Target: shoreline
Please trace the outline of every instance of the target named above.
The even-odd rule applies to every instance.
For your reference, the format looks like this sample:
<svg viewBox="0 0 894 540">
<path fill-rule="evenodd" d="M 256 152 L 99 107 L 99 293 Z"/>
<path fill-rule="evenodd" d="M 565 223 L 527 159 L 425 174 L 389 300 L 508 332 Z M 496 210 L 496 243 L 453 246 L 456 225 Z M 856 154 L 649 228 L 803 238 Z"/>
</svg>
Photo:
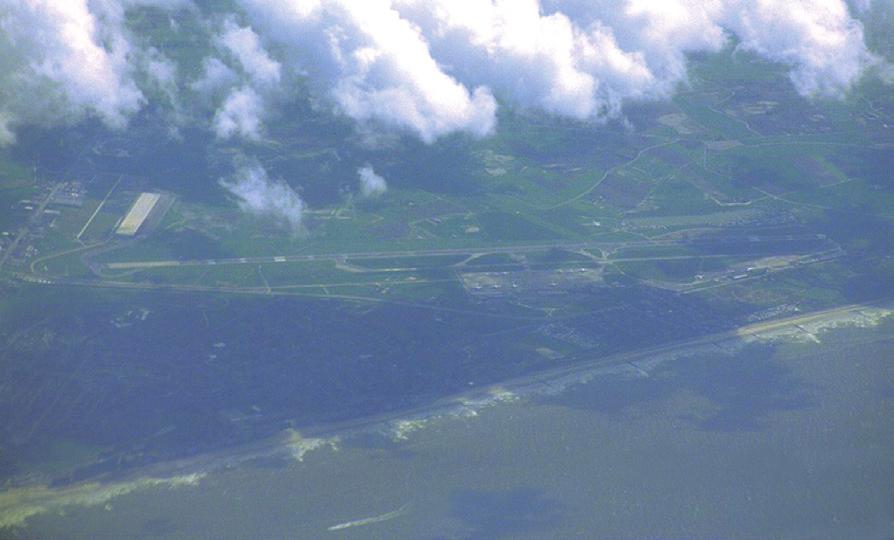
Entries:
<svg viewBox="0 0 894 540">
<path fill-rule="evenodd" d="M 141 489 L 155 487 L 179 488 L 197 485 L 207 475 L 259 459 L 282 458 L 301 461 L 308 452 L 323 448 L 337 448 L 341 441 L 364 435 L 383 436 L 395 442 L 405 441 L 412 432 L 441 419 L 474 417 L 481 411 L 490 407 L 540 396 L 557 395 L 572 387 L 597 378 L 614 374 L 636 378 L 649 377 L 651 371 L 670 361 L 703 353 L 731 355 L 750 343 L 797 342 L 819 342 L 817 335 L 830 330 L 845 327 L 873 327 L 894 314 L 894 302 L 886 301 L 863 304 L 852 304 L 749 325 L 680 342 L 601 357 L 507 381 L 502 383 L 440 399 L 426 406 L 338 423 L 307 427 L 299 431 L 289 428 L 275 435 L 257 441 L 196 456 L 137 467 L 128 471 L 107 474 L 60 486 L 39 483 L 25 484 L 0 492 L 0 529 L 25 526 L 28 517 L 74 505 L 86 506 L 102 504 L 113 498 Z"/>
</svg>

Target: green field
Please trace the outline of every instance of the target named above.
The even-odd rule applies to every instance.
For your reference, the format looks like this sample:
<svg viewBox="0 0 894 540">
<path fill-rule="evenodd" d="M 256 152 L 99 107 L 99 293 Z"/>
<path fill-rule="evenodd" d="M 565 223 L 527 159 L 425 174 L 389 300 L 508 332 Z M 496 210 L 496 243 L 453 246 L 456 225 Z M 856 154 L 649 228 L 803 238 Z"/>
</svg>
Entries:
<svg viewBox="0 0 894 540">
<path fill-rule="evenodd" d="M 430 145 L 403 138 L 385 152 L 353 145 L 320 110 L 307 109 L 270 127 L 270 140 L 256 149 L 268 170 L 302 189 L 309 206 L 299 230 L 242 211 L 213 180 L 218 173 L 205 161 L 181 158 L 183 186 L 169 179 L 103 174 L 87 185 L 88 199 L 81 208 L 62 208 L 44 232 L 27 240 L 35 249 L 24 260 L 6 263 L 1 271 L 34 279 L 76 280 L 99 285 L 110 279 L 116 286 L 194 288 L 225 292 L 281 293 L 312 290 L 324 296 L 341 290 L 380 301 L 396 290 L 425 289 L 431 298 L 462 288 L 457 272 L 525 272 L 586 266 L 603 269 L 607 275 L 652 284 L 702 284 L 713 292 L 737 289 L 772 278 L 753 276 L 743 283 L 725 283 L 743 271 L 737 266 L 767 255 L 786 257 L 842 249 L 867 258 L 890 246 L 894 192 L 890 179 L 892 138 L 882 124 L 891 104 L 877 99 L 878 88 L 869 80 L 859 89 L 874 101 L 853 96 L 845 101 L 804 100 L 789 87 L 766 86 L 785 74 L 779 67 L 746 55 L 727 51 L 691 62 L 692 86 L 669 103 L 636 109 L 633 131 L 619 125 L 560 121 L 528 111 L 500 110 L 500 129 L 493 137 L 478 141 L 455 135 Z M 132 240 L 114 236 L 113 229 L 139 192 L 160 184 L 178 199 L 157 228 Z M 42 194 L 55 179 L 49 176 L 27 181 L 26 168 L 10 154 L 0 166 L 0 202 L 13 211 L 2 214 L 9 230 L 28 216 L 17 201 Z M 391 186 L 385 195 L 372 201 L 345 195 L 344 184 L 353 177 L 352 161 L 346 155 L 376 164 Z M 200 57 L 187 34 L 155 36 L 185 65 Z M 132 15 L 131 25 L 146 29 L 154 24 L 152 9 Z M 858 215 L 872 235 L 834 224 Z M 780 238 L 823 234 L 824 240 L 801 245 Z M 138 133 L 102 144 L 127 147 L 139 139 Z M 810 268 L 791 265 L 772 272 L 810 273 Z M 121 263 L 147 263 L 142 267 L 114 268 Z M 296 256 L 322 259 L 273 261 Z M 805 285 L 806 296 L 824 296 Z M 209 263 L 174 266 L 167 261 Z M 231 150 L 212 146 L 211 156 Z M 748 236 L 761 243 L 741 244 Z"/>
</svg>

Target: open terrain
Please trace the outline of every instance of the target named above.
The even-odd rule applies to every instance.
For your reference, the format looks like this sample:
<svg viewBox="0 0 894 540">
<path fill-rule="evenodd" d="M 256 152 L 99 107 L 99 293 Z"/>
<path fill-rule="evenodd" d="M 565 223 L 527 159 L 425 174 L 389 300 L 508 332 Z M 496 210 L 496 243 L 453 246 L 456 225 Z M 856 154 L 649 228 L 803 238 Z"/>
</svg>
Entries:
<svg viewBox="0 0 894 540">
<path fill-rule="evenodd" d="M 794 321 L 795 316 L 894 298 L 894 104 L 885 90 L 867 83 L 845 101 L 809 100 L 766 83 L 766 70 L 782 71 L 749 55 L 726 52 L 693 61 L 691 86 L 669 103 L 634 105 L 625 112 L 627 123 L 577 123 L 519 109 L 502 111 L 497 135 L 480 141 L 455 135 L 428 146 L 406 137 L 381 150 L 335 136 L 319 110 L 281 118 L 254 150 L 270 173 L 300 187 L 309 207 L 297 229 L 242 211 L 216 182 L 231 173 L 223 163 L 234 149 L 200 136 L 172 142 L 149 119 L 118 135 L 86 126 L 28 131 L 20 147 L 35 149 L 32 155 L 4 149 L 0 179 L 0 347 L 2 384 L 0 472 L 9 486 L 45 482 L 66 484 L 244 444 L 291 428 L 304 429 L 397 414 L 476 388 L 568 370 L 643 349 L 653 351 Z M 145 192 L 164 194 L 164 211 L 150 216 L 133 237 L 115 232 L 138 196 Z M 388 191 L 378 198 L 362 198 L 353 187 L 356 167 L 371 162 L 388 181 Z"/>
</svg>

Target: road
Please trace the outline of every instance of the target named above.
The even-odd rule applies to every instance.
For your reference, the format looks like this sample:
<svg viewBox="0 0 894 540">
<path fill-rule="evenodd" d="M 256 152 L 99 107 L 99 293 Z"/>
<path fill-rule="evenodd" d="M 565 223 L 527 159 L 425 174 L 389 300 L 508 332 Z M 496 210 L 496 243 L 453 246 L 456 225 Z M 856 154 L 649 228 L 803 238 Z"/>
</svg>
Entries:
<svg viewBox="0 0 894 540">
<path fill-rule="evenodd" d="M 124 177 L 123 175 L 119 175 L 118 179 L 100 202 L 85 224 L 76 236 L 76 240 L 80 241 L 81 237 L 86 231 L 95 218 L 101 210 L 118 185 Z"/>
<path fill-rule="evenodd" d="M 19 244 L 30 232 L 30 227 L 39 221 L 40 217 L 53 198 L 57 191 L 61 188 L 61 184 L 55 184 L 47 196 L 35 209 L 24 226 L 20 229 L 14 240 L 0 256 L 0 268 L 1 270 L 8 258 L 17 249 Z"/>
</svg>

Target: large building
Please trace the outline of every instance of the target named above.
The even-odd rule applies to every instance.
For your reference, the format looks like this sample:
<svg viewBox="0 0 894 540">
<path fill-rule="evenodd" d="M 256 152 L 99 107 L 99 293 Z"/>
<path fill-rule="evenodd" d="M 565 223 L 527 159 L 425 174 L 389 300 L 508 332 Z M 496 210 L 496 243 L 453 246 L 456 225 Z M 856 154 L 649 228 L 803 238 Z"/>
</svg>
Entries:
<svg viewBox="0 0 894 540">
<path fill-rule="evenodd" d="M 132 206 L 116 230 L 116 234 L 126 236 L 132 236 L 136 235 L 159 201 L 162 195 L 156 193 L 141 193 Z"/>
</svg>

